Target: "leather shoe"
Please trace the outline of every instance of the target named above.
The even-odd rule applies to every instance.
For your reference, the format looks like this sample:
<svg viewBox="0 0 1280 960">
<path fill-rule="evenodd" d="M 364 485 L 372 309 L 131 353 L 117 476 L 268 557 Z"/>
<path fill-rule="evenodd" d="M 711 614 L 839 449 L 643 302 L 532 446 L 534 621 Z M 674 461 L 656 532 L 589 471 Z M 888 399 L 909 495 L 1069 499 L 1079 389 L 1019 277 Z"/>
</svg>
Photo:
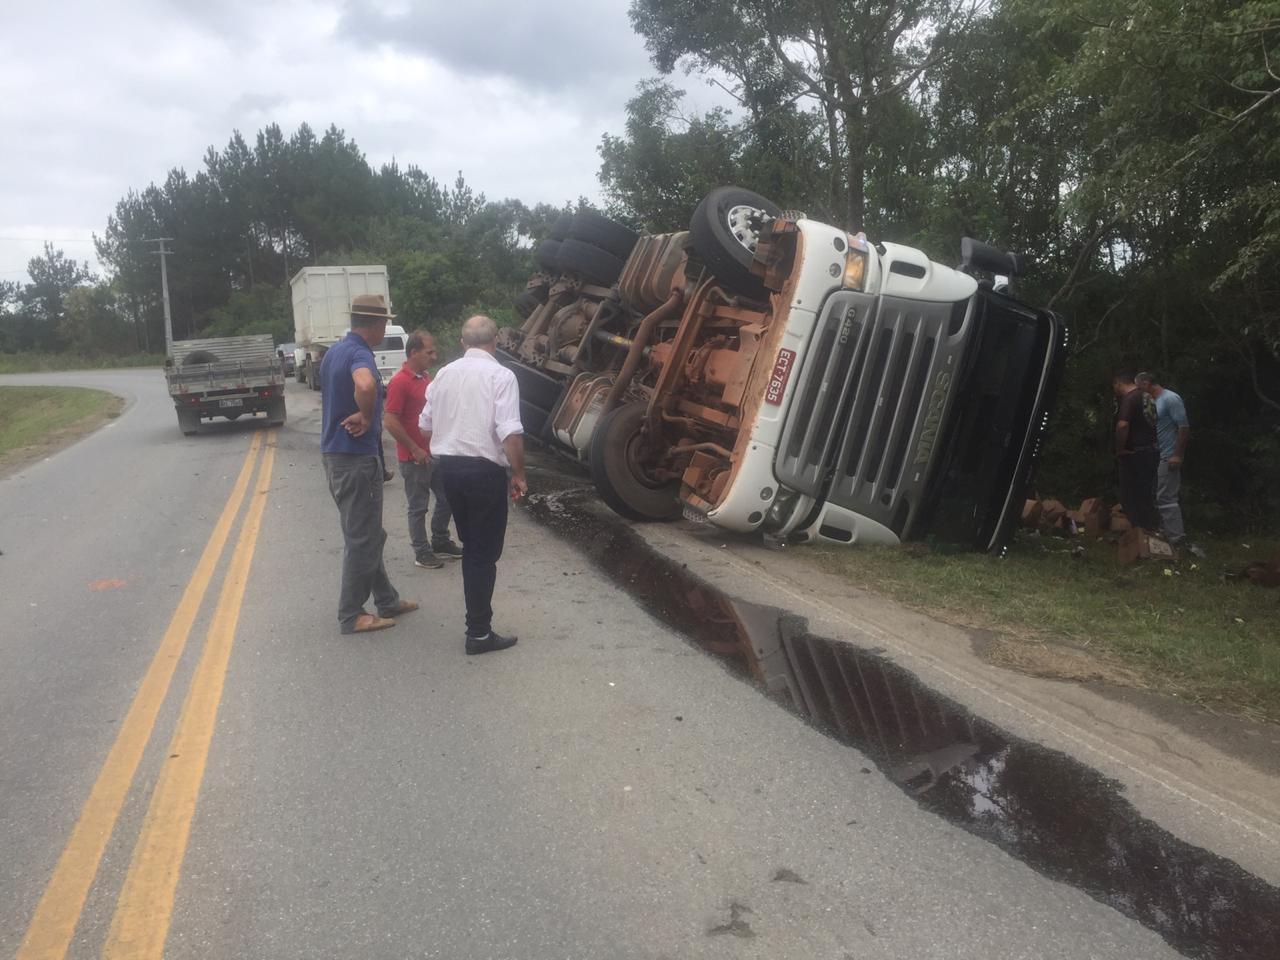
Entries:
<svg viewBox="0 0 1280 960">
<path fill-rule="evenodd" d="M 516 636 L 504 637 L 494 632 L 490 632 L 485 638 L 475 638 L 468 635 L 466 639 L 465 648 L 466 655 L 476 655 L 506 649 L 513 646 L 519 641 Z"/>
<path fill-rule="evenodd" d="M 394 620 L 366 613 L 358 616 L 355 621 L 352 632 L 357 633 L 370 632 L 387 629 L 396 625 Z"/>
<path fill-rule="evenodd" d="M 384 612 L 380 611 L 380 616 L 392 618 L 404 614 L 418 610 L 420 606 L 418 602 L 410 600 L 402 600 L 396 607 Z"/>
</svg>

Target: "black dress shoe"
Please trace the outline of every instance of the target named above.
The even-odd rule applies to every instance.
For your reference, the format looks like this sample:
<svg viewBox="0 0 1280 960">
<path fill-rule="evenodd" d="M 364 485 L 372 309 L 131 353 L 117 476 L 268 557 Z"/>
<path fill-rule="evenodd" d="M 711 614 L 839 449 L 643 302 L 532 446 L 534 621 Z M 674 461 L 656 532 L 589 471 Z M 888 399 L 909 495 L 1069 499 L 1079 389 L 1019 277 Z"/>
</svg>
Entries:
<svg viewBox="0 0 1280 960">
<path fill-rule="evenodd" d="M 476 655 L 506 649 L 515 645 L 519 639 L 515 636 L 505 637 L 491 631 L 486 637 L 478 638 L 467 636 L 465 646 L 466 655 Z"/>
</svg>

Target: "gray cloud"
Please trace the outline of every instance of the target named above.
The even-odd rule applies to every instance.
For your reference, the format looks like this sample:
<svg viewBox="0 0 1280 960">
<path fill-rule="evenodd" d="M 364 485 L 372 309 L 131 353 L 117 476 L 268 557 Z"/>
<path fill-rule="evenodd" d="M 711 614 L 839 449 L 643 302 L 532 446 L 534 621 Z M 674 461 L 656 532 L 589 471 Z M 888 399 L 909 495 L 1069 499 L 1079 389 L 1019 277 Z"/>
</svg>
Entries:
<svg viewBox="0 0 1280 960">
<path fill-rule="evenodd" d="M 509 2 L 505 0 L 425 0 L 391 12 L 375 0 L 348 0 L 338 33 L 356 44 L 390 44 L 401 50 L 425 55 L 465 75 L 507 77 L 536 89 L 569 93 L 575 100 L 598 98 L 603 91 L 621 84 L 628 90 L 650 69 L 642 40 L 632 32 L 627 15 L 629 0 L 544 0 L 540 2 Z"/>
<path fill-rule="evenodd" d="M 63 238 L 68 255 L 92 259 L 91 232 L 101 232 L 115 204 L 128 191 L 162 181 L 172 166 L 197 171 L 208 146 L 224 147 L 235 128 L 248 138 L 273 121 L 289 132 L 305 121 L 318 131 L 332 123 L 347 131 L 374 165 L 396 158 L 448 182 L 461 170 L 473 187 L 491 197 L 557 203 L 598 195 L 598 145 L 604 132 L 622 132 L 625 103 L 639 80 L 651 74 L 641 41 L 630 30 L 626 0 L 567 0 L 404 3 L 396 0 L 245 0 L 132 0 L 127 4 L 70 1 L 13 5 L 0 38 L 0 279 L 18 279 L 44 238 Z M 708 97 L 690 81 L 691 96 Z"/>
</svg>

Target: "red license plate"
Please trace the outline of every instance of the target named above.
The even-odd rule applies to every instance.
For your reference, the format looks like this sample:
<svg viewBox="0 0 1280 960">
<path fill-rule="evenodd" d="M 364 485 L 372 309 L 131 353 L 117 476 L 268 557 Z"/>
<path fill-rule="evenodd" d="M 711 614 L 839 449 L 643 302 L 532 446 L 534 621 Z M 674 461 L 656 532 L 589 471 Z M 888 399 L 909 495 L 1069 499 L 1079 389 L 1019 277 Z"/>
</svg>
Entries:
<svg viewBox="0 0 1280 960">
<path fill-rule="evenodd" d="M 768 386 L 765 399 L 768 404 L 777 406 L 781 404 L 786 385 L 794 365 L 795 353 L 788 349 L 783 348 L 779 352 Z"/>
</svg>

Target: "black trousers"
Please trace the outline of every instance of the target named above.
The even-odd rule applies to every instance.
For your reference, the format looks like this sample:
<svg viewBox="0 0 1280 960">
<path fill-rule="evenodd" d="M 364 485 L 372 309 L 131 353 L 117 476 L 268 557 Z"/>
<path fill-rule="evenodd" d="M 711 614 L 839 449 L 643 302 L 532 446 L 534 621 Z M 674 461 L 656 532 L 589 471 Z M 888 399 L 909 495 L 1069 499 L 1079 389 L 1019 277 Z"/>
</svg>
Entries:
<svg viewBox="0 0 1280 960">
<path fill-rule="evenodd" d="M 1126 516 L 1133 525 L 1155 533 L 1161 529 L 1161 520 L 1156 504 L 1156 485 L 1159 462 L 1159 452 L 1153 450 L 1135 451 L 1119 458 L 1119 482 L 1121 503 Z"/>
<path fill-rule="evenodd" d="M 496 578 L 496 564 L 503 551 L 508 513 L 508 477 L 506 469 L 485 458 L 473 457 L 440 456 L 435 458 L 463 549 L 461 562 L 466 606 L 466 633 L 472 637 L 484 637 L 491 631 L 492 609 L 491 604 Z"/>
</svg>

